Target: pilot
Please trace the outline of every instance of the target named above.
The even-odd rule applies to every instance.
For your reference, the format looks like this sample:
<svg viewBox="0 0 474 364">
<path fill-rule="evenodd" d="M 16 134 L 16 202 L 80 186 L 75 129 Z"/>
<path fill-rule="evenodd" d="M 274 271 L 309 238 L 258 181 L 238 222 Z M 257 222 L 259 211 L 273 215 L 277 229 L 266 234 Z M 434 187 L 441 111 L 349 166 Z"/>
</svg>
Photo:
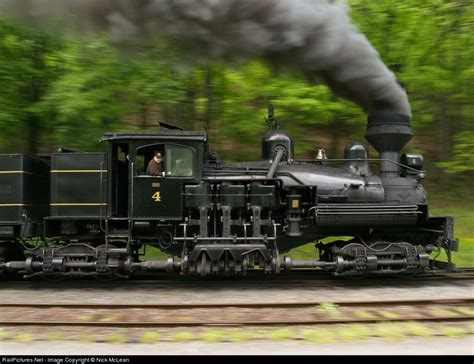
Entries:
<svg viewBox="0 0 474 364">
<path fill-rule="evenodd" d="M 165 172 L 164 171 L 162 156 L 160 152 L 155 151 L 153 159 L 151 159 L 148 165 L 146 170 L 146 174 L 153 176 L 164 176 Z"/>
</svg>

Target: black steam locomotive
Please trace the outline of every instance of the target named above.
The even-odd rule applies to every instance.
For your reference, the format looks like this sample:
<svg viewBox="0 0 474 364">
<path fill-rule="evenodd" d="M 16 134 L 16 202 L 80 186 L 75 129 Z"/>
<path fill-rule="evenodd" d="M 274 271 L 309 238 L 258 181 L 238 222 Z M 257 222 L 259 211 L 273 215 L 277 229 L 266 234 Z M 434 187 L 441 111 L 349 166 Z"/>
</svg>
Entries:
<svg viewBox="0 0 474 364">
<path fill-rule="evenodd" d="M 380 159 L 369 159 L 367 147 L 360 142 L 348 145 L 343 159 L 327 159 L 322 148 L 314 160 L 295 160 L 293 142 L 290 136 L 278 128 L 270 108 L 270 130 L 263 136 L 261 161 L 224 164 L 217 154 L 209 151 L 207 133 L 185 131 L 168 125 L 168 130 L 152 133 L 106 133 L 101 141 L 107 143 L 107 153 L 88 153 L 64 149 L 39 159 L 17 154 L 0 155 L 0 271 L 21 273 L 26 277 L 128 277 L 135 273 L 161 271 L 200 275 L 219 274 L 244 274 L 249 271 L 276 273 L 293 269 L 322 269 L 340 276 L 374 274 L 416 274 L 437 263 L 452 271 L 451 253 L 459 248 L 453 234 L 453 218 L 430 216 L 425 192 L 420 182 L 425 176 L 421 154 L 398 154 L 412 136 L 409 117 L 394 113 L 369 116 L 366 138 L 380 154 Z M 313 260 L 294 260 L 281 254 L 309 242 L 317 243 Z M 163 176 L 146 175 L 146 166 L 157 151 L 164 157 Z M 144 259 L 147 247 L 158 247 L 168 259 Z M 448 263 L 430 261 L 430 253 L 446 250 Z M 320 242 L 327 237 L 340 237 L 329 243 Z"/>
</svg>

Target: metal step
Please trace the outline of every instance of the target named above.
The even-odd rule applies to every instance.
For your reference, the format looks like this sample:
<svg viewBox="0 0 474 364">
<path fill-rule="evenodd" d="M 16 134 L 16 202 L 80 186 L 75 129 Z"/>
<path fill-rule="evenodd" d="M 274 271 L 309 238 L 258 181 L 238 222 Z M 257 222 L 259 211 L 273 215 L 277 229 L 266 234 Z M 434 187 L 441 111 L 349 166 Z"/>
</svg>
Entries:
<svg viewBox="0 0 474 364">
<path fill-rule="evenodd" d="M 108 253 L 120 253 L 127 254 L 128 252 L 128 250 L 127 249 L 119 248 L 110 248 L 105 251 Z"/>
</svg>

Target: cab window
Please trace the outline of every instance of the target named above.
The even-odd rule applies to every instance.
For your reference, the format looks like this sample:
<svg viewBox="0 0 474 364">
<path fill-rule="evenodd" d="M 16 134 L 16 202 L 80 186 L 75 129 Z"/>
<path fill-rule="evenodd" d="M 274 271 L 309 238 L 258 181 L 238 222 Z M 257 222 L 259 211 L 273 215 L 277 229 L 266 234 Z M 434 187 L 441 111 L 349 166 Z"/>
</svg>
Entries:
<svg viewBox="0 0 474 364">
<path fill-rule="evenodd" d="M 135 165 L 136 174 L 140 176 L 147 175 L 147 167 L 150 162 L 154 156 L 156 152 L 160 153 L 164 158 L 164 151 L 165 147 L 164 144 L 154 144 L 152 145 L 148 145 L 140 147 L 136 150 Z"/>
<path fill-rule="evenodd" d="M 167 145 L 165 149 L 166 158 L 165 159 L 165 164 L 166 176 L 175 177 L 193 177 L 194 154 L 192 149 L 186 147 L 174 145 Z"/>
</svg>

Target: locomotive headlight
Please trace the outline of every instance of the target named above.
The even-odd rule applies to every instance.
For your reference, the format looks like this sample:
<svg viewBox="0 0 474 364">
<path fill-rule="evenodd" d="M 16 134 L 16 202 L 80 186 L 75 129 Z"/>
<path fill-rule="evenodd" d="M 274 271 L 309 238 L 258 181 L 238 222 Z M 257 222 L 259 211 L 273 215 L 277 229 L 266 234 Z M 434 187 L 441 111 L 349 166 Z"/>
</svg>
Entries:
<svg viewBox="0 0 474 364">
<path fill-rule="evenodd" d="M 424 179 L 426 176 L 426 172 L 422 170 L 423 166 L 423 157 L 421 154 L 403 153 L 400 159 L 400 163 L 403 165 L 402 168 L 405 174 L 405 175 L 418 178 L 419 179 Z"/>
<path fill-rule="evenodd" d="M 416 154 L 412 153 L 408 154 L 409 153 L 403 153 L 400 159 L 400 163 L 409 167 L 416 170 L 420 171 L 423 167 L 423 162 L 424 160 L 422 155 L 420 154 Z"/>
</svg>

